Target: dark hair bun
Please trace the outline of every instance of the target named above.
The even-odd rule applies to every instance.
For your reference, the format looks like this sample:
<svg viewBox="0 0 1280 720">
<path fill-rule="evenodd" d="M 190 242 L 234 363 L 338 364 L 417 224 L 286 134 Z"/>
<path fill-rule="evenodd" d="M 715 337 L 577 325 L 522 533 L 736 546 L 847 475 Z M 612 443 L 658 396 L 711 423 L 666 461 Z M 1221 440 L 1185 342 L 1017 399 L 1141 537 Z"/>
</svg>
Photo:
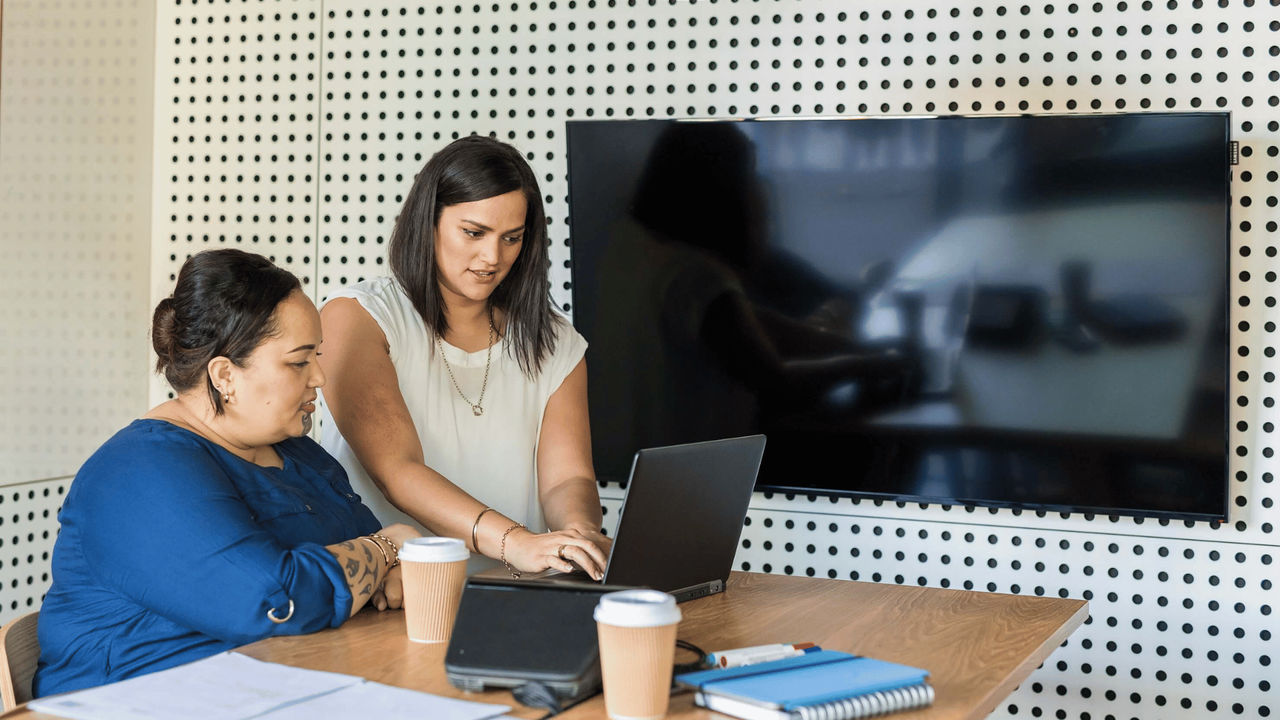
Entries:
<svg viewBox="0 0 1280 720">
<path fill-rule="evenodd" d="M 172 363 L 176 348 L 175 326 L 176 322 L 176 312 L 172 296 L 162 300 L 157 306 L 153 314 L 151 329 L 151 336 L 152 346 L 158 358 L 155 371 L 164 373 L 167 367 Z"/>
<path fill-rule="evenodd" d="M 183 392 L 204 384 L 216 412 L 222 413 L 221 398 L 208 375 L 207 364 L 216 357 L 225 357 L 241 367 L 256 347 L 275 330 L 274 315 L 276 306 L 301 286 L 293 274 L 274 265 L 265 257 L 235 249 L 220 249 L 202 252 L 188 259 L 182 266 L 172 295 L 156 305 L 152 322 L 152 344 L 157 356 L 156 368 L 176 391 Z"/>
</svg>

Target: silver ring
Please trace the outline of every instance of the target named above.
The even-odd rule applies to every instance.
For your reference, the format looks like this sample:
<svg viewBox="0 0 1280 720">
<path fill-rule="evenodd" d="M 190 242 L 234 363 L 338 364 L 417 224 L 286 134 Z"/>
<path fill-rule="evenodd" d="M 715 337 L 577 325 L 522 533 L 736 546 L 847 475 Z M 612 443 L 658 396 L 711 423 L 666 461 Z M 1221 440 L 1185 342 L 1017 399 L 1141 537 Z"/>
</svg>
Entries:
<svg viewBox="0 0 1280 720">
<path fill-rule="evenodd" d="M 567 560 L 563 554 L 565 549 L 569 545 L 563 544 L 558 548 L 557 555 L 561 560 Z"/>
<path fill-rule="evenodd" d="M 295 607 L 294 601 L 290 598 L 286 616 L 282 618 L 277 618 L 275 615 L 276 608 L 272 608 L 267 611 L 266 614 L 269 620 L 274 623 L 279 624 L 285 623 L 291 618 L 294 613 Z"/>
</svg>

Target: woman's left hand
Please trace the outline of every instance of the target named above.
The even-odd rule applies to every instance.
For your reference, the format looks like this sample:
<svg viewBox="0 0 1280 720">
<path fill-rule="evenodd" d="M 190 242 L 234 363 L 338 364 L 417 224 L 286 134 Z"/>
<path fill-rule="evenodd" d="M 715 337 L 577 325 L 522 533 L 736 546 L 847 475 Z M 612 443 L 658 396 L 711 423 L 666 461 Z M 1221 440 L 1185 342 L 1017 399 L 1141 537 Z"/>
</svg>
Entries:
<svg viewBox="0 0 1280 720">
<path fill-rule="evenodd" d="M 584 525 L 571 524 L 564 529 L 577 531 L 582 536 L 586 539 L 591 541 L 601 552 L 607 561 L 609 557 L 613 541 L 612 539 L 604 535 L 599 528 Z"/>
<path fill-rule="evenodd" d="M 374 593 L 371 602 L 379 611 L 390 609 L 399 609 L 403 602 L 403 590 L 401 566 L 397 565 L 388 572 L 382 587 Z"/>
</svg>

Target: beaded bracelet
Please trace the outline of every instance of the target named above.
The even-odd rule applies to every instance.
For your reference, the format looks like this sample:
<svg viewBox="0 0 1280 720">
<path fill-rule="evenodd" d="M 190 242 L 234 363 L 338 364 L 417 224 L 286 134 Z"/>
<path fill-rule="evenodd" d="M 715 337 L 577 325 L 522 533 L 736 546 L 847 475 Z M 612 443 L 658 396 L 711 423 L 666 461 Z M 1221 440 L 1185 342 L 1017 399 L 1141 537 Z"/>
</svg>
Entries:
<svg viewBox="0 0 1280 720">
<path fill-rule="evenodd" d="M 501 537 L 500 548 L 500 559 L 506 567 L 513 578 L 517 579 L 521 577 L 521 572 L 515 569 L 507 560 L 505 556 L 505 545 L 507 537 L 511 532 L 517 528 L 521 528 L 528 529 L 522 523 L 515 522 L 505 530 Z"/>
</svg>

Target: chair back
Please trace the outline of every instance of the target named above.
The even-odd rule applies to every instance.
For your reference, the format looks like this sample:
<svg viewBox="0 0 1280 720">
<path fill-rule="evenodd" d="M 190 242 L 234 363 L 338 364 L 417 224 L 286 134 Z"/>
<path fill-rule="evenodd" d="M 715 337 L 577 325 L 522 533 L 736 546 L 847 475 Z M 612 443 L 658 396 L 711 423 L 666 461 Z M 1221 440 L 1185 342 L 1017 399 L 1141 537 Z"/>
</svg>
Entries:
<svg viewBox="0 0 1280 720">
<path fill-rule="evenodd" d="M 32 699 L 32 682 L 40 652 L 37 631 L 39 611 L 18 617 L 0 628 L 0 697 L 5 712 Z"/>
</svg>

